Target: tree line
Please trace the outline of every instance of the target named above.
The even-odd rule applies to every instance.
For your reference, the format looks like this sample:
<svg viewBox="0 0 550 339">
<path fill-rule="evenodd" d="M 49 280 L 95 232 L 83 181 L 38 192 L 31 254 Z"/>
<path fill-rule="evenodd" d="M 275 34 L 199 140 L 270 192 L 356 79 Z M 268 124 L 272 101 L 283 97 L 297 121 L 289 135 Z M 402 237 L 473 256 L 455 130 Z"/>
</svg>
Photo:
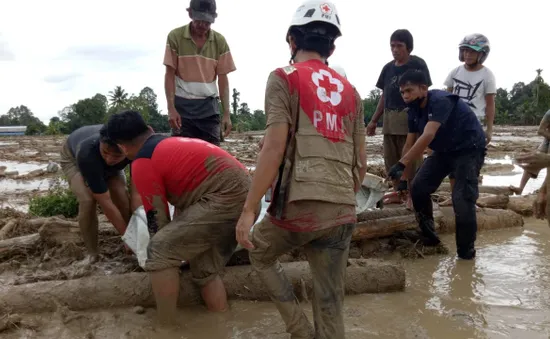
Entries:
<svg viewBox="0 0 550 339">
<path fill-rule="evenodd" d="M 137 95 L 127 93 L 121 86 L 117 86 L 106 95 L 99 93 L 90 98 L 82 99 L 58 112 L 58 116 L 52 117 L 47 125 L 35 116 L 29 107 L 23 105 L 10 108 L 6 114 L 0 115 L 0 126 L 27 126 L 26 135 L 51 135 L 68 134 L 82 126 L 105 123 L 111 115 L 123 110 L 132 109 L 141 112 L 144 118 L 153 129 L 158 132 L 169 132 L 170 128 L 167 115 L 162 113 L 158 106 L 156 93 L 149 87 L 143 88 Z M 495 99 L 496 109 L 495 124 L 520 125 L 538 125 L 545 112 L 550 109 L 550 87 L 541 76 L 542 70 L 538 69 L 534 80 L 526 84 L 522 82 L 515 83 L 511 90 L 498 88 Z M 252 111 L 246 102 L 241 102 L 240 92 L 233 88 L 230 112 L 234 131 L 241 132 L 260 130 L 265 129 L 266 117 L 264 111 L 259 109 Z M 373 89 L 363 100 L 365 119 L 369 121 L 376 109 L 381 93 L 380 89 Z"/>
</svg>

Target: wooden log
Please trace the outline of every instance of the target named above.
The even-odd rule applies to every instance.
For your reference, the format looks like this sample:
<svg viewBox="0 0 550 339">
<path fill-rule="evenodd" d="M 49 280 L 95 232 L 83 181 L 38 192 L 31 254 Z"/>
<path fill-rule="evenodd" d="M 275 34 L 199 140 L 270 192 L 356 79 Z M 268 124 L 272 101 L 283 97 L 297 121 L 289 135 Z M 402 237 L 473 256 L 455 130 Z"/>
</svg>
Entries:
<svg viewBox="0 0 550 339">
<path fill-rule="evenodd" d="M 508 186 L 484 186 L 480 185 L 479 188 L 479 192 L 482 193 L 488 193 L 498 195 L 513 195 L 513 193 L 510 187 Z M 438 189 L 437 191 L 444 191 L 449 192 L 451 191 L 450 186 L 450 184 L 446 183 L 442 183 Z"/>
<path fill-rule="evenodd" d="M 130 306 L 155 306 L 148 273 L 131 273 L 127 274 L 106 276 L 93 276 L 74 280 L 41 282 L 30 284 L 7 287 L 0 289 L 0 314 L 15 313 L 28 313 L 48 311 L 55 311 L 58 305 L 66 306 L 72 311 L 99 308 Z M 345 294 L 378 293 L 400 291 L 405 289 L 405 270 L 401 265 L 370 260 L 351 260 L 346 270 Z M 235 266 L 227 268 L 223 279 L 229 299 L 263 300 L 270 300 L 263 283 L 251 266 Z M 295 292 L 299 298 L 304 298 L 303 289 L 308 295 L 311 293 L 312 279 L 307 261 L 282 264 L 287 276 L 293 285 Z M 190 272 L 183 272 L 180 281 L 179 306 L 202 304 L 199 290 L 191 281 Z"/>
<path fill-rule="evenodd" d="M 45 218 L 38 218 L 26 220 L 26 224 L 34 229 L 38 230 L 41 236 L 47 243 L 54 244 L 63 244 L 69 242 L 78 243 L 76 244 L 82 243 L 79 226 L 77 222 L 56 217 L 47 217 Z M 114 227 L 108 222 L 99 222 L 99 235 L 118 235 L 118 233 Z"/>
<path fill-rule="evenodd" d="M 478 231 L 515 227 L 522 227 L 524 223 L 522 216 L 510 210 L 483 208 L 478 208 L 476 212 L 477 216 Z M 439 222 L 440 226 L 439 233 L 454 233 L 456 226 L 454 212 L 452 207 L 441 207 L 441 211 L 443 215 L 442 219 Z"/>
<path fill-rule="evenodd" d="M 500 195 L 488 194 L 483 194 L 483 192 L 477 200 L 476 203 L 479 207 L 498 209 L 506 209 L 508 205 L 510 198 L 508 195 L 498 194 Z"/>
<path fill-rule="evenodd" d="M 378 210 L 368 211 L 361 213 L 358 217 L 358 222 L 352 236 L 352 241 L 363 240 L 390 236 L 395 233 L 401 231 L 414 228 L 418 225 L 416 220 L 415 213 L 403 207 L 396 208 L 386 208 Z M 434 215 L 434 219 L 437 223 L 442 217 L 442 215 L 437 204 L 433 204 Z"/>
<path fill-rule="evenodd" d="M 536 193 L 531 195 L 521 196 L 515 196 L 510 198 L 507 207 L 507 209 L 511 210 L 521 215 L 526 216 L 533 216 L 533 205 L 536 199 Z"/>
<path fill-rule="evenodd" d="M 0 260 L 6 259 L 19 254 L 24 254 L 35 249 L 40 243 L 41 239 L 38 233 L 8 239 L 4 240 L 0 240 Z"/>
<path fill-rule="evenodd" d="M 0 230 L 0 240 L 4 240 L 8 238 L 9 233 L 16 227 L 18 223 L 17 219 L 9 219 L 6 223 Z"/>
</svg>

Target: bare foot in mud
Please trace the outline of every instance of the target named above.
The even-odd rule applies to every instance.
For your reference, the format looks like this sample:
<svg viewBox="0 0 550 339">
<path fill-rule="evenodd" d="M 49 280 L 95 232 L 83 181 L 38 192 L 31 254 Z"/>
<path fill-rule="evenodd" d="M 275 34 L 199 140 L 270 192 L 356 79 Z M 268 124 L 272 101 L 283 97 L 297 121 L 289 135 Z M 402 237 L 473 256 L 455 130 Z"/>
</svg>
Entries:
<svg viewBox="0 0 550 339">
<path fill-rule="evenodd" d="M 509 187 L 512 192 L 516 195 L 521 195 L 523 190 L 521 188 L 513 186 L 511 186 Z"/>
</svg>

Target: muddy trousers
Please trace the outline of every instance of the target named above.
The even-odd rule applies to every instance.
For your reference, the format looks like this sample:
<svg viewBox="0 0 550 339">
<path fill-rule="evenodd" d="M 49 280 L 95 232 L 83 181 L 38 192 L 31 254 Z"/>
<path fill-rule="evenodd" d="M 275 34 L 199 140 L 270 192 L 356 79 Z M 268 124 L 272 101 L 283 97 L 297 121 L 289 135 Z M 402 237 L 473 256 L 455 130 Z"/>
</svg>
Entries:
<svg viewBox="0 0 550 339">
<path fill-rule="evenodd" d="M 345 274 L 351 237 L 355 224 L 348 224 L 314 232 L 291 232 L 274 225 L 267 216 L 253 229 L 252 240 L 255 248 L 249 252 L 251 263 L 261 278 L 271 298 L 281 315 L 286 325 L 286 331 L 291 334 L 291 339 L 343 339 L 345 336 L 343 318 L 343 308 L 345 285 Z M 314 323 L 314 330 L 300 306 L 292 285 L 286 276 L 277 258 L 283 254 L 300 247 L 304 247 L 311 270 L 313 285 L 313 296 L 312 300 Z"/>
<path fill-rule="evenodd" d="M 478 183 L 478 177 L 485 158 L 485 149 L 475 149 L 459 152 L 439 153 L 435 152 L 425 160 L 412 182 L 411 195 L 420 229 L 427 245 L 437 245 L 440 241 L 435 232 L 431 194 L 435 192 L 445 177 L 453 172 L 456 180 L 452 195 L 452 199 L 455 216 L 457 254 L 461 257 L 466 257 L 473 251 L 477 232 L 476 201 L 479 196 Z"/>
<path fill-rule="evenodd" d="M 403 155 L 403 149 L 405 145 L 406 141 L 407 135 L 398 135 L 384 134 L 383 137 L 384 165 L 385 164 L 386 173 L 388 173 L 392 166 L 399 162 Z M 422 163 L 422 159 L 418 159 L 411 163 L 413 177 Z"/>
</svg>

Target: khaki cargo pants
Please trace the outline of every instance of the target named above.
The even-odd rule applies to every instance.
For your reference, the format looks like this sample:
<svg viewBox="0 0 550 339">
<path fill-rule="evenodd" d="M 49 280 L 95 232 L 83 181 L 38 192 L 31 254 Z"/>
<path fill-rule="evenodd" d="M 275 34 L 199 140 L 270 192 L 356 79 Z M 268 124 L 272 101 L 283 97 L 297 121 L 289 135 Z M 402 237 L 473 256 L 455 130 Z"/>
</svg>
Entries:
<svg viewBox="0 0 550 339">
<path fill-rule="evenodd" d="M 75 195 L 79 203 L 78 218 L 79 227 L 81 232 L 84 243 L 89 254 L 94 255 L 98 255 L 98 222 L 97 203 L 79 171 L 75 158 L 72 154 L 67 143 L 65 142 L 60 153 L 61 155 L 60 163 L 62 170 L 68 181 L 71 190 Z M 125 221 L 129 222 L 131 213 L 130 206 L 130 200 L 128 192 L 126 188 L 126 179 L 123 171 L 120 171 L 116 174 L 107 178 L 107 184 L 111 198 L 113 202 L 120 212 Z"/>
<path fill-rule="evenodd" d="M 259 274 L 270 296 L 280 313 L 286 325 L 286 331 L 291 334 L 291 339 L 343 339 L 345 335 L 343 317 L 343 306 L 345 287 L 345 272 L 348 257 L 350 241 L 355 224 L 349 224 L 312 232 L 291 232 L 277 226 L 270 222 L 267 216 L 253 228 L 252 239 L 255 249 L 248 251 L 251 263 Z M 287 278 L 278 259 L 281 255 L 299 247 L 304 247 L 306 252 L 311 271 L 313 283 L 313 304 L 314 330 L 301 307 L 298 300 L 294 293 L 292 285 Z"/>
<path fill-rule="evenodd" d="M 408 124 L 407 109 L 400 111 L 386 109 L 384 112 L 383 121 L 383 142 L 384 160 L 386 172 L 387 174 L 392 166 L 399 162 L 403 155 L 403 149 L 406 142 L 408 131 Z M 423 160 L 419 159 L 416 161 L 411 163 L 413 176 L 421 166 Z"/>
<path fill-rule="evenodd" d="M 212 179 L 214 187 L 197 202 L 182 210 L 178 209 L 178 212 L 174 219 L 163 227 L 152 237 L 148 246 L 148 256 L 145 267 L 146 271 L 154 271 L 181 266 L 182 261 L 189 261 L 193 280 L 200 288 L 215 278 L 221 275 L 225 266 L 231 257 L 237 246 L 235 230 L 237 222 L 241 214 L 251 182 L 249 175 L 240 168 L 225 170 Z"/>
</svg>

